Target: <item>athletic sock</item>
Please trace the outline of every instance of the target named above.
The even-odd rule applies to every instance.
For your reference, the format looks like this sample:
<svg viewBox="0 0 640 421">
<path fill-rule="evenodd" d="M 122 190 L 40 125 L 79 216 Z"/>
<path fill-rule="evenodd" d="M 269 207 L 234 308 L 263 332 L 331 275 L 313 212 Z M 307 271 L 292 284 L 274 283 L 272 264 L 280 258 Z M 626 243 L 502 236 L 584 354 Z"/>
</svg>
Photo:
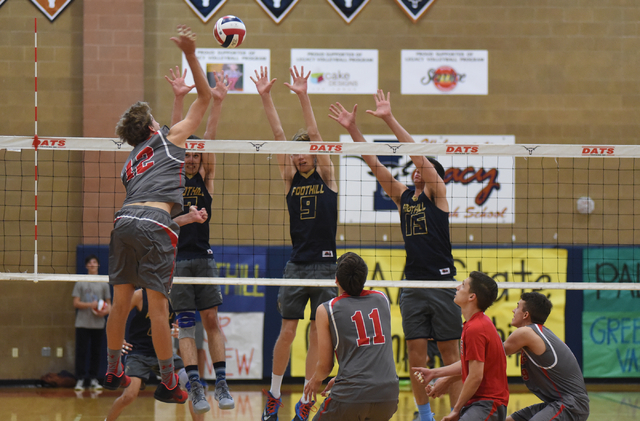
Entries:
<svg viewBox="0 0 640 421">
<path fill-rule="evenodd" d="M 118 376 L 122 371 L 122 367 L 120 363 L 121 352 L 122 350 L 121 348 L 114 350 L 108 348 L 108 368 L 107 373 L 114 373 Z"/>
<path fill-rule="evenodd" d="M 274 398 L 278 399 L 281 395 L 281 386 L 283 379 L 283 375 L 276 375 L 272 373 L 271 383 L 271 387 L 270 392 Z"/>
<path fill-rule="evenodd" d="M 301 402 L 304 404 L 309 403 L 309 400 L 305 398 L 304 392 L 300 401 Z M 303 390 L 309 382 L 309 380 L 305 379 L 304 384 Z"/>
<path fill-rule="evenodd" d="M 221 381 L 226 380 L 226 363 L 225 361 L 221 361 L 219 362 L 215 362 L 213 365 L 214 370 L 216 375 L 216 385 Z"/>
<path fill-rule="evenodd" d="M 200 381 L 199 380 L 199 375 L 198 366 L 196 365 L 189 365 L 185 367 L 185 368 L 188 378 L 191 383 Z"/>
<path fill-rule="evenodd" d="M 420 420 L 423 421 L 434 421 L 433 415 L 431 411 L 430 404 L 431 403 L 427 403 L 423 405 L 417 405 L 419 414 L 420 414 Z"/>
<path fill-rule="evenodd" d="M 162 381 L 166 386 L 167 388 L 172 389 L 176 386 L 176 376 L 174 375 L 174 371 L 173 358 L 165 360 L 158 360 L 159 364 L 161 377 Z"/>
</svg>

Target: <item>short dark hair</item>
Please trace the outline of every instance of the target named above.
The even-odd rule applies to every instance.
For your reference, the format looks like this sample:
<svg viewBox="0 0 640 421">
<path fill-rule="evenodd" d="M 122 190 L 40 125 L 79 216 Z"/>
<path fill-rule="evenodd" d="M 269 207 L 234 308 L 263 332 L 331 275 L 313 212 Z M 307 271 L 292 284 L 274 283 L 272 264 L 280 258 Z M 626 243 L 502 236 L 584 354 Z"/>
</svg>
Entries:
<svg viewBox="0 0 640 421">
<path fill-rule="evenodd" d="M 336 277 L 339 284 L 346 293 L 352 296 L 359 296 L 364 288 L 368 272 L 368 267 L 362 258 L 354 252 L 348 252 L 341 255 L 337 262 Z"/>
<path fill-rule="evenodd" d="M 444 180 L 445 175 L 445 171 L 443 166 L 434 158 L 430 157 L 426 157 L 428 160 L 434 167 L 437 173 L 440 177 L 440 178 Z"/>
<path fill-rule="evenodd" d="M 473 271 L 469 274 L 470 282 L 470 292 L 475 294 L 477 298 L 478 308 L 483 312 L 493 304 L 497 297 L 498 293 L 498 286 L 494 279 L 484 273 L 477 271 Z"/>
<path fill-rule="evenodd" d="M 521 295 L 521 300 L 524 302 L 523 307 L 523 311 L 529 312 L 531 321 L 536 324 L 544 324 L 546 321 L 551 311 L 553 305 L 549 299 L 544 295 L 538 292 L 526 292 Z"/>
<path fill-rule="evenodd" d="M 93 254 L 89 254 L 91 255 L 86 256 L 84 260 L 85 267 L 92 259 L 94 259 L 100 264 L 99 258 L 95 255 Z"/>
<path fill-rule="evenodd" d="M 131 106 L 121 117 L 116 126 L 116 135 L 128 144 L 135 147 L 135 146 L 149 138 L 152 133 L 151 129 L 148 127 L 152 125 L 151 109 L 148 103 L 139 101 Z"/>
</svg>

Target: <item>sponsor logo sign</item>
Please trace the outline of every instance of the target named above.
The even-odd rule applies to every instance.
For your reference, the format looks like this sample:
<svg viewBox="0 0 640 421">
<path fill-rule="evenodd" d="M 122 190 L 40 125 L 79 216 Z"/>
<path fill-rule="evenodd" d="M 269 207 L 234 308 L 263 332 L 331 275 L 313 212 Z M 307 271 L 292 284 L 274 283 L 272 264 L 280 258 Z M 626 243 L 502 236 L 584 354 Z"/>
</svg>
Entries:
<svg viewBox="0 0 640 421">
<path fill-rule="evenodd" d="M 378 83 L 378 50 L 334 49 L 291 49 L 291 66 L 304 67 L 305 74 L 311 72 L 308 85 L 308 92 L 322 94 L 373 94 L 377 91 Z"/>
<path fill-rule="evenodd" d="M 248 78 L 254 74 L 255 70 L 259 72 L 261 66 L 270 67 L 270 49 L 246 49 L 196 48 L 196 55 L 207 77 L 211 87 L 215 87 L 216 83 L 214 73 L 223 73 L 225 78 L 228 82 L 228 92 L 232 94 L 257 94 L 255 84 Z M 188 72 L 184 82 L 188 85 L 194 85 L 192 72 Z M 183 53 L 182 60 L 183 69 L 189 66 Z M 196 93 L 195 87 L 190 93 Z"/>
<path fill-rule="evenodd" d="M 610 157 L 615 156 L 615 146 L 596 146 L 590 145 L 588 146 L 582 146 L 582 156 L 605 156 Z"/>
<path fill-rule="evenodd" d="M 311 143 L 309 151 L 312 153 L 327 152 L 325 153 L 338 152 L 342 152 L 342 145 L 338 143 Z"/>
<path fill-rule="evenodd" d="M 414 135 L 415 143 L 446 143 L 446 155 L 435 157 L 445 168 L 445 181 L 450 210 L 450 223 L 470 224 L 479 223 L 504 224 L 514 223 L 515 205 L 515 177 L 514 158 L 509 156 L 494 156 L 478 155 L 483 144 L 515 144 L 515 136 L 458 136 Z M 339 215 L 340 223 L 399 223 L 399 213 L 396 205 L 386 194 L 360 155 L 340 155 Z M 412 176 L 415 168 L 409 156 L 391 153 L 387 156 L 378 156 L 379 160 L 387 167 L 395 178 L 409 188 L 413 188 Z M 365 139 L 370 142 L 393 142 L 389 145 L 400 146 L 396 139 L 389 135 L 364 135 Z M 349 135 L 341 135 L 340 142 L 352 142 Z"/>
<path fill-rule="evenodd" d="M 34 148 L 39 149 L 45 148 L 48 149 L 64 149 L 66 146 L 66 138 L 43 138 L 39 137 L 36 141 L 35 139 L 33 143 Z"/>
<path fill-rule="evenodd" d="M 484 50 L 401 50 L 401 94 L 432 95 L 488 95 L 488 51 Z"/>
</svg>

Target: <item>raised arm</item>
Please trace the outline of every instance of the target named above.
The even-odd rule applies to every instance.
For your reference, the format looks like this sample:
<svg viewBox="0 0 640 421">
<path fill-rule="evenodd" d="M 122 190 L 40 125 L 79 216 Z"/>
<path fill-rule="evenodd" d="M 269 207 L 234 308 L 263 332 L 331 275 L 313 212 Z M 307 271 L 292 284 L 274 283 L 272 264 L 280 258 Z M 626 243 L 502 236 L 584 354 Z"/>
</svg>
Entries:
<svg viewBox="0 0 640 421">
<path fill-rule="evenodd" d="M 174 70 L 170 68 L 171 77 L 165 75 L 164 77 L 171 86 L 174 94 L 174 100 L 171 117 L 171 128 L 173 126 L 182 120 L 182 113 L 185 96 L 196 86 L 194 85 L 188 86 L 185 82 L 185 78 L 187 74 L 187 69 L 186 67 L 181 75 L 178 65 Z"/>
<path fill-rule="evenodd" d="M 179 25 L 178 30 L 179 36 L 170 38 L 184 53 L 194 78 L 195 85 L 197 92 L 197 97 L 191 106 L 184 119 L 178 123 L 172 126 L 167 137 L 169 141 L 180 147 L 184 147 L 187 138 L 197 129 L 203 118 L 212 96 L 209 85 L 203 70 L 195 54 L 196 46 L 196 35 L 192 32 L 190 28 L 184 25 Z"/>
<path fill-rule="evenodd" d="M 296 66 L 289 69 L 293 80 L 293 84 L 285 83 L 287 87 L 297 94 L 300 102 L 304 117 L 308 135 L 312 142 L 322 142 L 308 94 L 307 89 L 307 83 L 310 73 L 304 74 L 304 66 L 299 72 Z M 337 185 L 335 177 L 335 172 L 333 164 L 328 154 L 317 154 L 317 170 L 319 174 L 330 189 L 337 192 Z"/>
<path fill-rule="evenodd" d="M 269 80 L 268 75 L 268 68 L 260 66 L 260 75 L 256 69 L 255 74 L 255 79 L 251 75 L 250 78 L 255 84 L 262 101 L 266 115 L 276 141 L 286 141 L 286 137 L 278 114 L 272 99 L 270 92 L 277 79 L 276 78 Z M 285 184 L 286 191 L 288 192 L 291 182 L 295 173 L 295 167 L 291 161 L 290 156 L 286 154 L 278 154 L 277 157 L 281 176 Z"/>
<path fill-rule="evenodd" d="M 434 167 L 425 156 L 417 155 L 412 155 L 411 158 L 414 164 L 420 173 L 422 179 L 425 183 L 424 192 L 436 205 L 440 209 L 446 212 L 450 211 L 446 195 L 446 186 Z M 410 134 L 400 125 L 391 112 L 390 99 L 390 93 L 385 97 L 383 90 L 379 90 L 374 96 L 376 104 L 376 111 L 367 110 L 368 113 L 383 120 L 389 127 L 401 143 L 415 143 Z"/>
<path fill-rule="evenodd" d="M 406 186 L 394 178 L 390 170 L 380 162 L 376 155 L 363 155 L 362 158 L 367 164 L 385 192 L 394 202 L 399 208 L 402 194 L 407 188 Z M 339 102 L 331 105 L 329 117 L 337 122 L 346 129 L 355 142 L 367 142 L 357 126 L 356 119 L 357 104 L 355 104 L 352 112 L 347 111 Z"/>
<path fill-rule="evenodd" d="M 216 139 L 218 122 L 221 114 L 222 103 L 226 97 L 228 90 L 227 83 L 222 73 L 215 73 L 216 86 L 211 89 L 212 97 L 212 104 L 210 114 L 208 118 L 204 135 L 204 139 L 208 140 L 212 140 Z M 212 153 L 203 153 L 201 156 L 201 165 L 199 171 L 205 183 L 208 192 L 212 195 L 214 191 L 214 186 L 216 159 L 216 155 Z"/>
</svg>

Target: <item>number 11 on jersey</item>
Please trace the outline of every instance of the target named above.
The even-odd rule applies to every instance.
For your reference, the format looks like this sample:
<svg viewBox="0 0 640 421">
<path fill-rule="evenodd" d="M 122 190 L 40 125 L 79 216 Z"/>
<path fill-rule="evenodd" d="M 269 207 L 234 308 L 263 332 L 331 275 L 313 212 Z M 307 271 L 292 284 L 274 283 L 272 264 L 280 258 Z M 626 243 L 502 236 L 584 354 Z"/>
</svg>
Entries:
<svg viewBox="0 0 640 421">
<path fill-rule="evenodd" d="M 367 334 L 363 316 L 361 311 L 357 310 L 351 318 L 356 327 L 358 337 L 357 342 L 358 346 L 367 346 L 371 344 L 371 339 Z M 378 308 L 374 308 L 368 316 L 368 318 L 372 321 L 374 333 L 373 340 L 373 344 L 385 344 L 385 337 L 382 331 Z"/>
</svg>

